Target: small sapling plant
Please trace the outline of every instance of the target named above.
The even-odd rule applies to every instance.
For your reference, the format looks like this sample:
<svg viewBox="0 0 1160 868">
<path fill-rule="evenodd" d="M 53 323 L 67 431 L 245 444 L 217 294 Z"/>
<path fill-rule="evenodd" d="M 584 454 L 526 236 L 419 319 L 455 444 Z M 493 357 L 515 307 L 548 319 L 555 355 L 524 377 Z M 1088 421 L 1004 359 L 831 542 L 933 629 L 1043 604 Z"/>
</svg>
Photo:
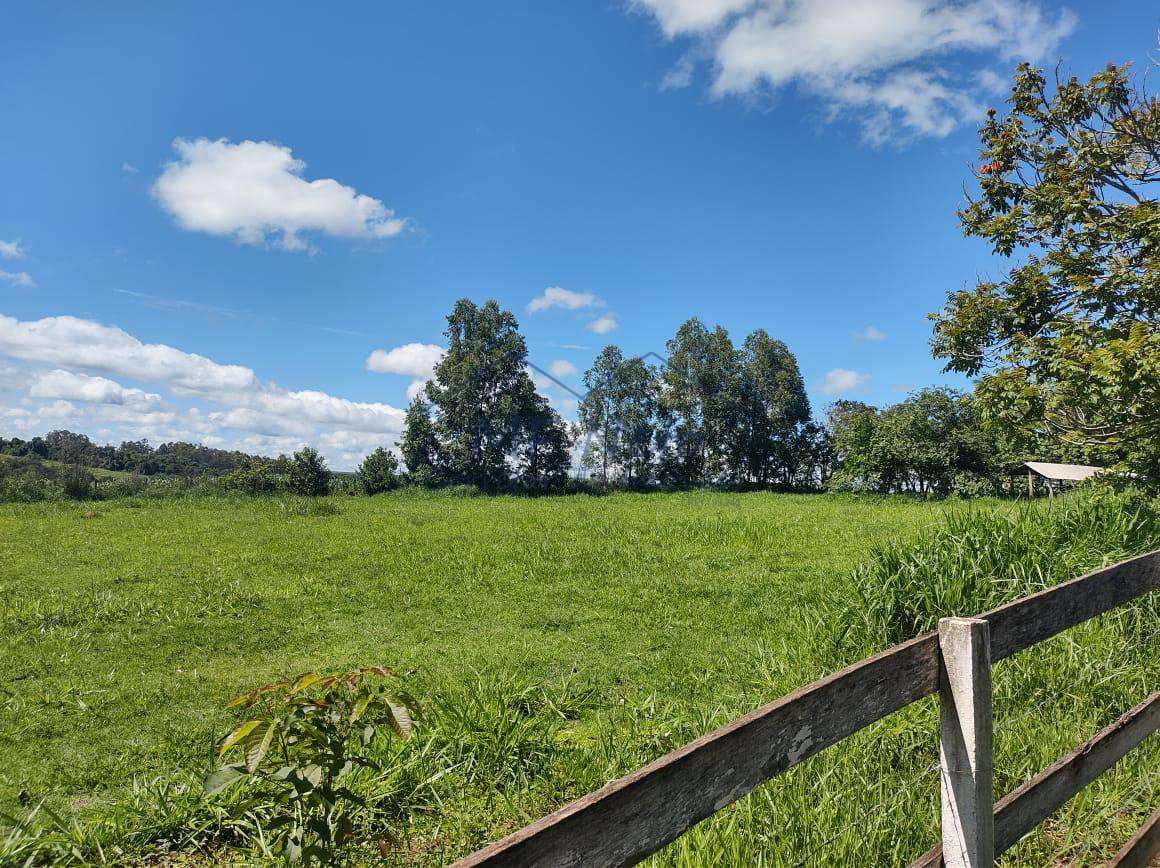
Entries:
<svg viewBox="0 0 1160 868">
<path fill-rule="evenodd" d="M 347 787 L 347 776 L 359 767 L 382 773 L 383 767 L 367 750 L 379 736 L 408 738 L 419 706 L 408 694 L 391 688 L 398 675 L 385 667 L 371 667 L 330 674 L 306 673 L 292 681 L 260 687 L 233 700 L 225 707 L 241 709 L 246 717 L 220 743 L 219 758 L 224 763 L 204 781 L 205 795 L 212 796 L 243 780 L 265 785 L 274 809 L 268 827 L 276 849 L 287 862 L 330 863 L 353 832 L 352 816 L 366 803 Z"/>
</svg>

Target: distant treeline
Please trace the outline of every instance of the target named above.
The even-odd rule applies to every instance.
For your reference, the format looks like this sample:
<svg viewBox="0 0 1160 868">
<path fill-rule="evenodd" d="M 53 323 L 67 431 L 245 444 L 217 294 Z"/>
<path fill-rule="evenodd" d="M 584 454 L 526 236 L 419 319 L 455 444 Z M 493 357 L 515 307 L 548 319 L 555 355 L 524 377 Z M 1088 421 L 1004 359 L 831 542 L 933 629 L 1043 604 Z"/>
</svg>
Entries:
<svg viewBox="0 0 1160 868">
<path fill-rule="evenodd" d="M 147 476 L 164 475 L 191 477 L 222 475 L 254 462 L 266 462 L 272 460 L 236 451 L 222 450 L 184 442 L 166 443 L 154 448 L 145 440 L 124 442 L 118 446 L 97 444 L 85 435 L 64 430 L 58 430 L 28 440 L 0 437 L 0 454 L 43 459 L 92 468 L 133 473 Z"/>
</svg>

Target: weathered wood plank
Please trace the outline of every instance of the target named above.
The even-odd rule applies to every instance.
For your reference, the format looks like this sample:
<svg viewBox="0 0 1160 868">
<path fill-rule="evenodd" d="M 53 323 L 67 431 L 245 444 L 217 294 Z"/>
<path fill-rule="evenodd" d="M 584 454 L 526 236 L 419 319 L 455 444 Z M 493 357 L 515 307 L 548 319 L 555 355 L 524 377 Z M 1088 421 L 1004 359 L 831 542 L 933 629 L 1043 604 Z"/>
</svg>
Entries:
<svg viewBox="0 0 1160 868">
<path fill-rule="evenodd" d="M 939 689 L 940 721 L 940 771 L 942 848 L 950 868 L 991 868 L 994 861 L 992 720 L 992 689 L 988 623 L 981 619 L 944 618 L 939 621 L 939 645 L 942 662 Z"/>
<path fill-rule="evenodd" d="M 937 690 L 938 676 L 937 638 L 932 632 L 845 669 L 763 707 L 578 800 L 456 864 L 460 867 L 486 865 L 618 866 L 633 864 L 681 835 L 693 825 L 741 797 L 765 781 L 875 721 Z"/>
<path fill-rule="evenodd" d="M 931 632 L 885 651 L 760 708 L 739 719 L 574 802 L 456 863 L 457 868 L 485 865 L 553 865 L 619 866 L 633 864 L 674 840 L 692 826 L 753 790 L 764 782 L 865 727 L 936 691 L 938 666 L 937 636 Z M 990 624 L 993 662 L 1160 587 L 1160 552 L 1153 552 L 1086 575 L 978 616 Z"/>
<path fill-rule="evenodd" d="M 1129 752 L 1160 727 L 1160 690 L 1119 718 L 1087 742 L 1000 800 L 995 809 L 995 855 L 1003 853 L 1098 777 L 1112 767 Z M 936 847 L 912 863 L 910 868 L 927 868 L 945 864 L 940 847 Z"/>
<path fill-rule="evenodd" d="M 1120 606 L 1142 595 L 1160 588 L 1160 552 L 1151 552 L 1110 566 L 1005 605 L 978 616 L 987 620 L 991 626 L 992 661 L 996 662 L 1054 636 L 1067 629 Z"/>
<path fill-rule="evenodd" d="M 1151 864 L 1154 857 L 1160 854 L 1160 810 L 1157 810 L 1120 850 L 1109 864 L 1107 868 L 1146 868 Z"/>
</svg>

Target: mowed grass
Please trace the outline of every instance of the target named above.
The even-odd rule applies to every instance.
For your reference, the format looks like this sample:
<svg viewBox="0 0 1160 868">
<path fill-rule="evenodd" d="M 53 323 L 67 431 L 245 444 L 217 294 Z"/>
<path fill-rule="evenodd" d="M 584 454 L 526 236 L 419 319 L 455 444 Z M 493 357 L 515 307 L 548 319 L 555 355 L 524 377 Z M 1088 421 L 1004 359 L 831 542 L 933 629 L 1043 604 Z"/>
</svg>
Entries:
<svg viewBox="0 0 1160 868">
<path fill-rule="evenodd" d="M 602 680 L 614 679 L 667 699 L 698 703 L 724 683 L 702 677 L 706 671 L 730 672 L 731 664 L 770 639 L 796 646 L 811 643 L 818 599 L 847 593 L 847 574 L 875 542 L 905 537 L 932 523 L 946 507 L 906 501 L 757 494 L 669 494 L 541 499 L 448 497 L 405 492 L 376 498 L 331 499 L 336 515 L 291 500 L 203 500 L 0 506 L 0 590 L 5 691 L 0 728 L 8 759 L 0 771 L 0 806 L 13 811 L 18 793 L 85 802 L 115 795 L 131 778 L 204 762 L 209 745 L 228 720 L 219 705 L 245 688 L 306 670 L 372 664 L 415 670 L 416 682 L 442 682 L 496 667 L 547 677 L 573 668 Z"/>
<path fill-rule="evenodd" d="M 142 801 L 141 781 L 181 781 L 150 803 L 158 829 L 188 825 L 193 778 L 211 767 L 214 741 L 233 719 L 220 705 L 246 688 L 308 670 L 382 664 L 407 672 L 408 687 L 429 703 L 427 733 L 399 755 L 396 808 L 372 833 L 395 863 L 439 863 L 455 857 L 837 666 L 831 639 L 835 614 L 858 600 L 851 572 L 881 542 L 910 540 L 968 506 L 879 498 L 701 493 L 493 499 L 401 492 L 372 499 L 127 501 L 0 507 L 0 590 L 5 687 L 0 708 L 0 812 L 39 802 L 82 815 Z M 663 864 L 888 864 L 905 862 L 937 839 L 937 710 L 929 699 L 829 750 L 701 826 L 657 858 Z M 1094 623 L 1001 666 L 996 674 L 999 790 L 1008 791 L 1145 696 L 1156 673 L 1154 608 Z M 1096 859 L 1124 838 L 1155 794 L 1156 782 L 1140 773 L 1157 759 L 1150 749 L 1099 784 L 1013 856 L 1016 864 L 1039 864 L 1060 852 Z M 1011 506 L 975 501 L 971 511 L 1012 510 Z M 374 846 L 365 861 L 385 858 Z"/>
</svg>

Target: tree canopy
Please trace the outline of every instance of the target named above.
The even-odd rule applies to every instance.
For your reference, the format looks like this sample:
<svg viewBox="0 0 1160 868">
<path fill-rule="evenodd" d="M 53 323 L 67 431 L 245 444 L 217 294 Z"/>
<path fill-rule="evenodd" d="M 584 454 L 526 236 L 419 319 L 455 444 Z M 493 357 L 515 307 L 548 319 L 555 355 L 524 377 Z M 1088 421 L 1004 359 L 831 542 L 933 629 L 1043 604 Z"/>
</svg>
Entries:
<svg viewBox="0 0 1160 868">
<path fill-rule="evenodd" d="M 1160 205 L 1155 197 L 1160 174 L 1160 101 L 1131 86 L 1128 66 L 1110 66 L 1083 83 L 1074 77 L 1050 83 L 1042 70 L 1020 65 L 1004 117 L 992 110 L 980 130 L 980 166 L 974 175 L 979 191 L 958 214 L 966 234 L 985 239 L 997 255 L 1024 257 L 1003 277 L 949 294 L 945 308 L 934 319 L 933 351 L 951 370 L 978 377 L 975 394 L 987 418 L 1004 423 L 1019 441 L 1054 447 L 1055 457 L 1076 457 L 1129 467 L 1154 479 L 1160 478 Z"/>
</svg>

